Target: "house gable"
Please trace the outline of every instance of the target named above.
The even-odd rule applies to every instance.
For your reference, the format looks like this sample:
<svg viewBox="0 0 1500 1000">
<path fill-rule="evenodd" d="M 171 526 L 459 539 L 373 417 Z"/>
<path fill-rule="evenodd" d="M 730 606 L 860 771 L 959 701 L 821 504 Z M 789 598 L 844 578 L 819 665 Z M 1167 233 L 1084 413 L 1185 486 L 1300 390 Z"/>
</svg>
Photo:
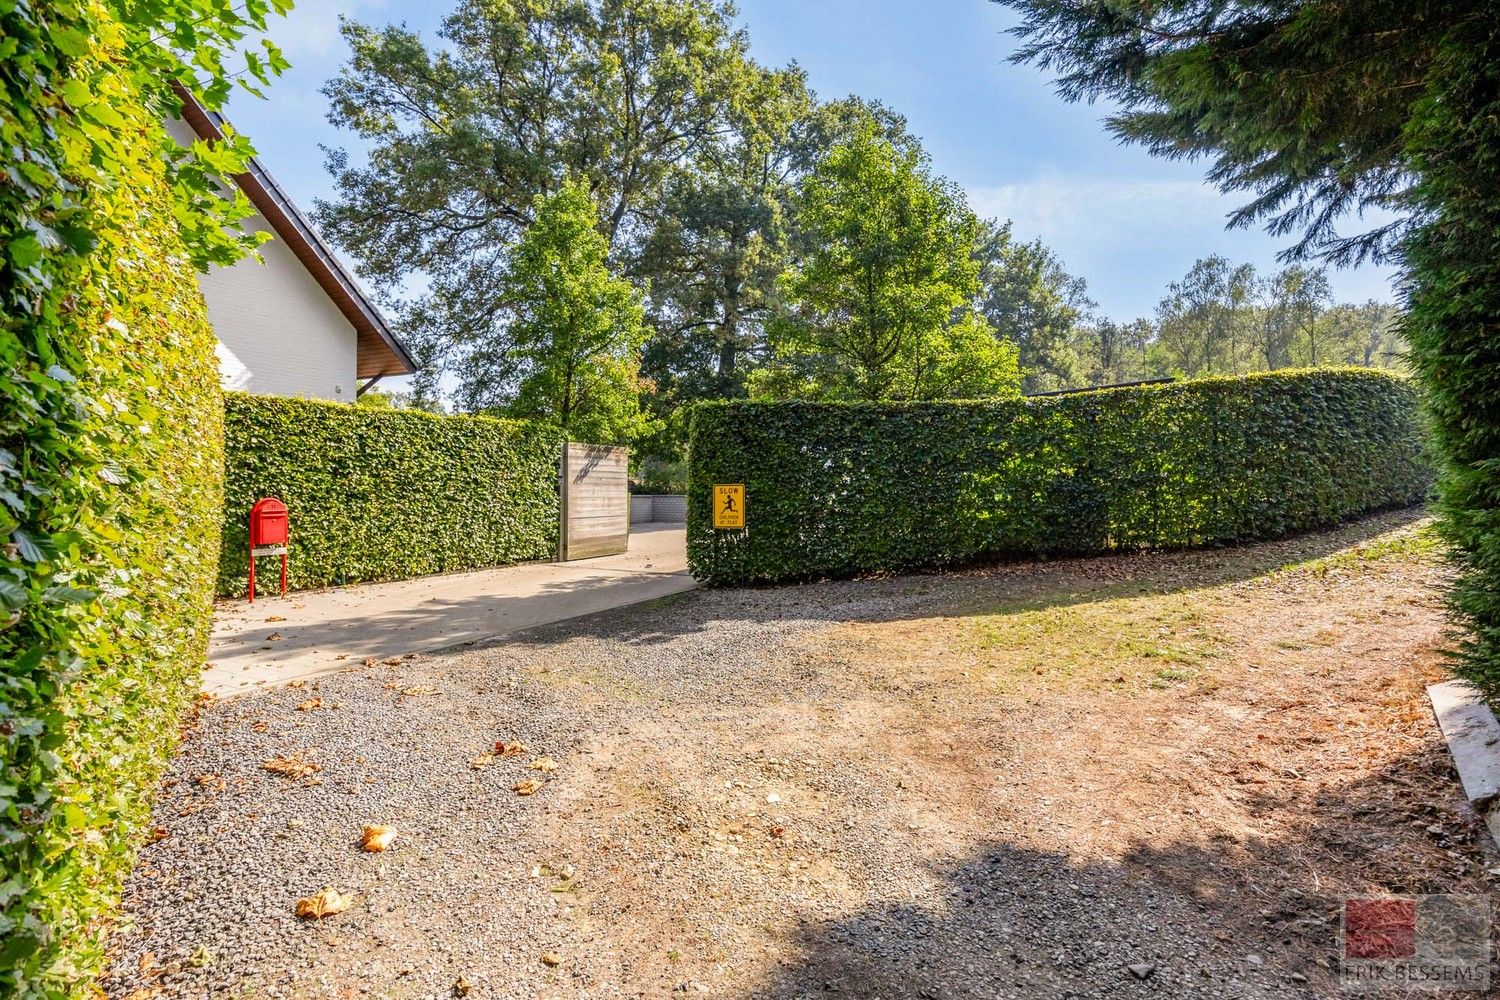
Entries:
<svg viewBox="0 0 1500 1000">
<path fill-rule="evenodd" d="M 220 360 L 226 386 L 252 392 L 353 401 L 360 381 L 414 372 L 415 364 L 380 312 L 258 160 L 251 159 L 248 171 L 233 178 L 258 211 L 243 223 L 250 230 L 270 233 L 273 237 L 259 249 L 262 260 L 247 259 L 227 268 L 214 268 L 199 277 L 211 321 L 220 341 Z M 182 120 L 168 122 L 169 131 L 184 145 L 199 139 L 212 142 L 222 138 L 222 119 L 202 108 L 187 91 L 177 89 L 184 103 Z"/>
<path fill-rule="evenodd" d="M 260 247 L 260 261 L 248 257 L 229 267 L 213 267 L 199 277 L 211 324 L 219 340 L 219 358 L 226 388 L 258 393 L 353 401 L 358 388 L 357 371 L 358 342 L 356 331 L 283 241 L 272 238 Z M 244 222 L 247 230 L 272 232 L 268 222 L 259 213 Z"/>
</svg>

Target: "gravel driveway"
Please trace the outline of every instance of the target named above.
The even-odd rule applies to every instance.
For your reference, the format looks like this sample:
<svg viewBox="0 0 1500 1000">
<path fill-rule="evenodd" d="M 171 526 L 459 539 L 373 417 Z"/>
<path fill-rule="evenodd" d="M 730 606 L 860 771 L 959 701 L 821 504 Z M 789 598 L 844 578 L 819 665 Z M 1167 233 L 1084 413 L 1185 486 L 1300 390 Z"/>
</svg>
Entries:
<svg viewBox="0 0 1500 1000">
<path fill-rule="evenodd" d="M 699 592 L 531 632 L 457 654 L 376 663 L 307 684 L 205 705 L 162 791 L 156 832 L 130 884 L 106 989 L 111 997 L 585 997 L 695 995 L 738 997 L 1271 997 L 1332 995 L 1339 901 L 1350 892 L 1489 892 L 1494 858 L 1460 796 L 1422 698 L 1422 683 L 1439 675 L 1438 569 L 1408 516 L 1398 513 L 1318 536 L 1244 549 L 1058 562 L 961 573 L 763 590 Z M 328 886 L 353 898 L 349 909 L 321 920 L 298 919 L 296 902 Z M 384 854 L 360 850 L 361 830 L 372 823 L 398 830 Z M 299 779 L 264 770 L 278 756 L 322 768 Z M 529 796 L 511 789 L 528 778 L 544 784 Z"/>
</svg>

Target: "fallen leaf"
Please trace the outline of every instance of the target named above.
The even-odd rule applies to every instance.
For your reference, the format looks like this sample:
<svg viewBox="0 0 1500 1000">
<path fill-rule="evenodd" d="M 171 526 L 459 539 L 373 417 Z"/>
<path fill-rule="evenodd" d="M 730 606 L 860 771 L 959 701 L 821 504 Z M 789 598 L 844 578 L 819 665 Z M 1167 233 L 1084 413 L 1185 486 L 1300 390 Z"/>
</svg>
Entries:
<svg viewBox="0 0 1500 1000">
<path fill-rule="evenodd" d="M 286 620 L 285 616 L 275 615 L 270 615 L 264 620 L 267 622 L 278 622 Z"/>
<path fill-rule="evenodd" d="M 394 839 L 396 835 L 396 828 L 388 826 L 371 825 L 364 828 L 362 846 L 366 852 L 377 853 L 385 851 Z"/>
<path fill-rule="evenodd" d="M 149 840 L 154 843 L 166 839 L 170 836 L 170 831 L 163 827 L 157 827 L 153 828 L 150 834 Z"/>
<path fill-rule="evenodd" d="M 482 754 L 470 760 L 471 768 L 477 770 L 481 769 L 494 761 L 495 759 L 494 755 L 488 754 Z"/>
<path fill-rule="evenodd" d="M 212 964 L 214 960 L 214 954 L 203 944 L 199 944 L 192 954 L 187 960 L 188 965 L 195 968 L 203 968 Z"/>
<path fill-rule="evenodd" d="M 348 658 L 348 654 L 339 654 L 334 658 L 337 660 L 344 660 Z"/>
<path fill-rule="evenodd" d="M 377 658 L 370 656 L 365 656 L 362 661 L 362 665 L 368 667 L 372 667 L 378 664 Z"/>
<path fill-rule="evenodd" d="M 352 896 L 341 893 L 331 888 L 325 888 L 313 896 L 298 899 L 295 908 L 296 916 L 306 919 L 320 919 L 346 910 L 352 903 Z"/>
<path fill-rule="evenodd" d="M 518 782 L 512 786 L 512 790 L 519 795 L 528 796 L 533 794 L 544 786 L 545 782 L 539 779 L 533 778 L 528 778 Z"/>
<path fill-rule="evenodd" d="M 473 989 L 473 984 L 460 974 L 454 982 L 452 987 L 453 991 L 456 996 L 467 996 Z"/>
<path fill-rule="evenodd" d="M 399 657 L 394 657 L 383 660 L 386 665 L 400 665 L 403 660 Z"/>
<path fill-rule="evenodd" d="M 154 951 L 148 951 L 143 953 L 138 961 L 138 971 L 143 975 L 160 975 L 161 966 Z"/>
<path fill-rule="evenodd" d="M 324 703 L 322 697 L 316 697 L 300 703 L 297 707 L 298 711 L 308 712 L 323 707 Z"/>
<path fill-rule="evenodd" d="M 531 763 L 530 767 L 535 770 L 545 773 L 550 773 L 557 770 L 557 764 L 549 757 L 544 756 L 538 758 Z"/>
<path fill-rule="evenodd" d="M 252 726 L 252 730 L 257 733 L 262 733 L 267 732 L 269 728 L 269 724 L 267 720 L 257 720 Z"/>
<path fill-rule="evenodd" d="M 278 632 L 274 632 L 267 636 L 266 641 L 270 642 L 282 640 L 283 636 Z"/>
<path fill-rule="evenodd" d="M 519 742 L 507 743 L 501 740 L 496 740 L 494 747 L 495 754 L 503 758 L 507 758 L 517 756 L 527 752 L 527 747 L 523 744 Z"/>
<path fill-rule="evenodd" d="M 769 835 L 773 838 L 783 838 L 785 831 L 785 827 L 781 825 L 773 825 L 768 830 Z"/>
<path fill-rule="evenodd" d="M 262 768 L 267 771 L 281 776 L 296 779 L 304 778 L 322 770 L 321 766 L 303 759 L 296 754 L 285 756 L 276 756 L 263 763 Z"/>
<path fill-rule="evenodd" d="M 306 679 L 296 679 L 288 682 L 286 686 L 289 688 L 301 688 L 306 686 Z"/>
<path fill-rule="evenodd" d="M 555 953 L 549 952 L 541 955 L 541 961 L 546 965 L 554 967 L 561 963 L 561 957 Z"/>
</svg>

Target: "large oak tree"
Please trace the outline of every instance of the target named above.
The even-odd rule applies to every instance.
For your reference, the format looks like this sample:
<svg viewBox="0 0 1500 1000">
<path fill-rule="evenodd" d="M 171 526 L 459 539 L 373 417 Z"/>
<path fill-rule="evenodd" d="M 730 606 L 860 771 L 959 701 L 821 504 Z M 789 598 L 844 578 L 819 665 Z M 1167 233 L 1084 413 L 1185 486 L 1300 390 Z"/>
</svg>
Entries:
<svg viewBox="0 0 1500 1000">
<path fill-rule="evenodd" d="M 400 25 L 378 29 L 350 21 L 342 26 L 353 56 L 339 77 L 327 85 L 333 123 L 352 130 L 369 148 L 368 161 L 357 164 L 341 151 L 330 155 L 338 196 L 317 206 L 322 230 L 359 259 L 362 273 L 400 303 L 405 327 L 423 356 L 429 383 L 445 366 L 460 378 L 459 403 L 472 408 L 503 401 L 516 383 L 504 340 L 506 256 L 532 217 L 536 197 L 555 192 L 565 176 L 579 177 L 600 209 L 600 226 L 616 263 L 630 259 L 646 232 L 641 215 L 657 203 L 677 167 L 718 141 L 728 110 L 754 75 L 726 5 L 708 0 L 466 0 L 442 22 L 436 47 Z"/>
</svg>

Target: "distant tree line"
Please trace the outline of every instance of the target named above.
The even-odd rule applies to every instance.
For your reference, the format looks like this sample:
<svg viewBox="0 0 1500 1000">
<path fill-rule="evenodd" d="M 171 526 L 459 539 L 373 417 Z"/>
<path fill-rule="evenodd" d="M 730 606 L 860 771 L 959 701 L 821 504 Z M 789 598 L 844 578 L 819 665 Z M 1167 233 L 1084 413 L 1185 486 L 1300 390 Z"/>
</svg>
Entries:
<svg viewBox="0 0 1500 1000">
<path fill-rule="evenodd" d="M 361 163 L 336 150 L 329 157 L 337 194 L 317 207 L 318 220 L 388 300 L 424 366 L 409 403 L 428 407 L 445 394 L 456 408 L 551 420 L 577 439 L 629 441 L 641 452 L 670 459 L 683 453 L 686 404 L 712 398 L 922 399 L 983 397 L 1173 374 L 1191 375 L 1323 362 L 1389 365 L 1397 357 L 1386 306 L 1333 306 L 1323 272 L 1293 268 L 1266 279 L 1208 257 L 1170 291 L 1154 319 L 1121 324 L 1100 318 L 1086 290 L 1042 243 L 1017 241 L 1008 223 L 980 220 L 958 187 L 938 175 L 899 113 L 858 97 L 821 101 L 799 68 L 758 65 L 728 5 L 710 0 L 535 0 L 519 5 L 462 0 L 432 45 L 405 28 L 343 23 L 352 58 L 326 89 L 333 123 L 356 133 L 369 152 Z"/>
<path fill-rule="evenodd" d="M 1024 246 L 1026 269 L 1008 271 L 986 305 L 991 323 L 1017 338 L 1026 391 L 1043 391 L 1164 377 L 1190 377 L 1326 365 L 1401 369 L 1405 353 L 1396 306 L 1372 300 L 1361 304 L 1334 302 L 1326 269 L 1297 264 L 1261 276 L 1251 264 L 1235 265 L 1220 255 L 1199 259 L 1182 279 L 1169 285 L 1153 316 L 1123 323 L 1097 314 L 1083 280 L 1069 276 L 1044 245 L 1034 243 Z M 1035 274 L 1035 281 L 1016 290 L 1009 286 L 1019 274 Z"/>
</svg>

